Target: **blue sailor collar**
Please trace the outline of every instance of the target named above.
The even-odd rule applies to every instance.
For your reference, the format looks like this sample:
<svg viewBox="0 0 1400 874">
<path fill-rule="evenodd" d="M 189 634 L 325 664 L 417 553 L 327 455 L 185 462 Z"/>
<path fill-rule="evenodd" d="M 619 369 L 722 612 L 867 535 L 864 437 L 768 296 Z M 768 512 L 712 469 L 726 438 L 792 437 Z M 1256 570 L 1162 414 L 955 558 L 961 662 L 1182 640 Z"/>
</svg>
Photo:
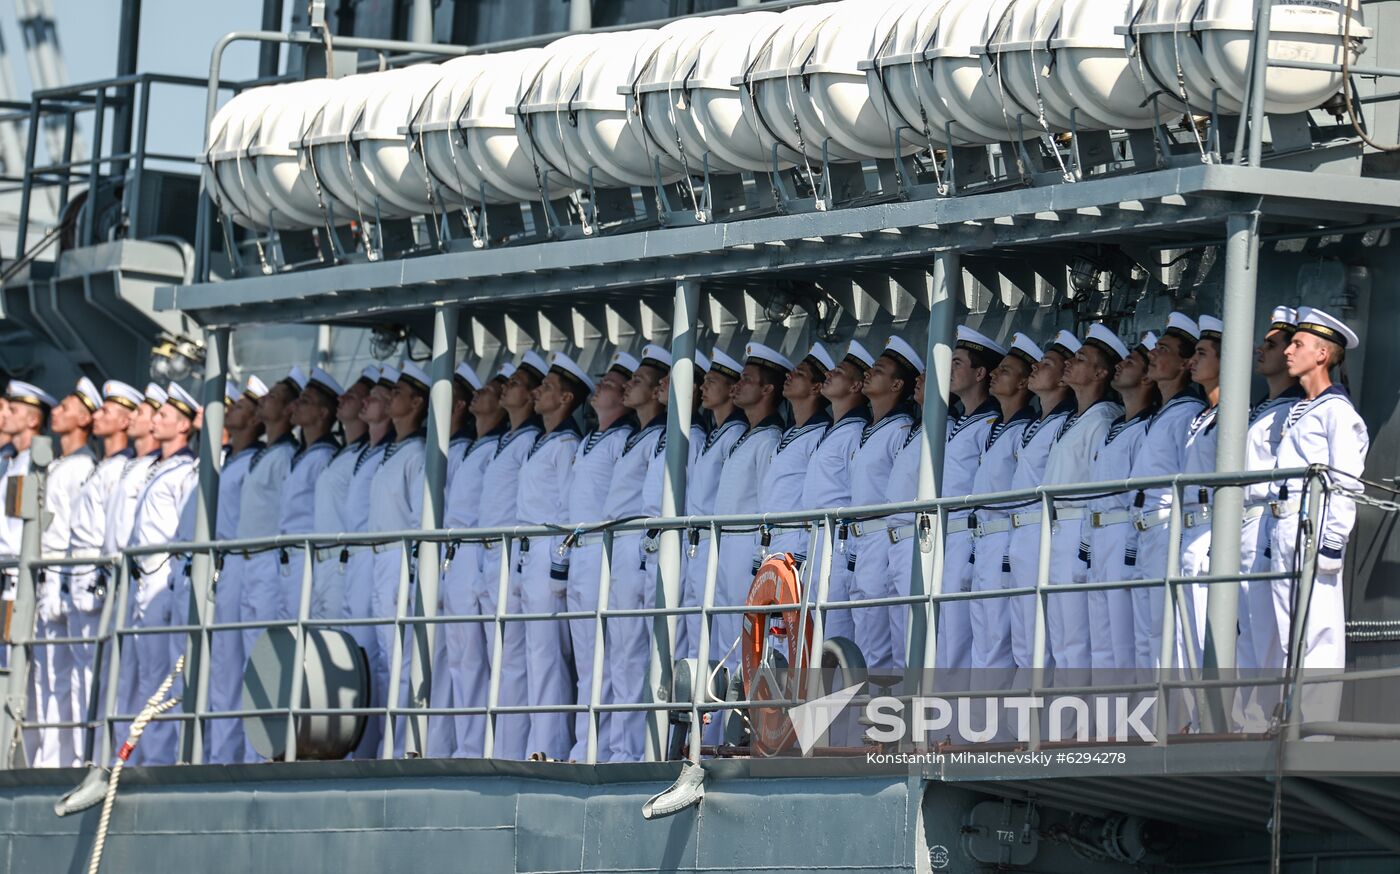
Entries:
<svg viewBox="0 0 1400 874">
<path fill-rule="evenodd" d="M 1077 402 L 1071 394 L 1045 415 L 1037 418 L 1030 422 L 1022 433 L 1021 440 L 1022 449 L 1028 447 L 1033 439 L 1044 427 L 1048 423 L 1061 416 L 1070 417 L 1077 408 Z M 1056 441 L 1059 436 L 1058 431 L 1055 438 Z"/>
<path fill-rule="evenodd" d="M 629 454 L 641 441 L 659 429 L 664 432 L 666 422 L 665 415 L 663 411 L 628 437 L 624 444 L 622 455 Z"/>
<path fill-rule="evenodd" d="M 995 420 L 1000 414 L 1000 404 L 993 398 L 989 397 L 974 410 L 958 418 L 948 430 L 948 441 L 967 427 L 982 421 L 989 419 Z"/>
<path fill-rule="evenodd" d="M 275 447 L 285 445 L 290 445 L 294 447 L 294 452 L 299 446 L 297 439 L 293 433 L 289 431 L 270 443 L 264 445 L 259 449 L 250 462 L 250 469 L 256 468 L 260 461 Z"/>
<path fill-rule="evenodd" d="M 464 458 L 480 448 L 486 447 L 502 437 L 509 432 L 509 423 L 507 419 L 502 419 L 491 429 L 484 434 L 480 434 L 468 444 L 464 453 Z"/>
<path fill-rule="evenodd" d="M 426 443 L 426 427 L 422 426 L 402 439 L 397 439 L 386 447 L 380 462 L 381 467 L 402 447 L 414 442 L 422 441 Z"/>
<path fill-rule="evenodd" d="M 1102 397 L 1095 401 L 1082 413 L 1078 412 L 1077 403 L 1073 398 L 1067 400 L 1065 404 L 1072 404 L 1068 417 L 1061 427 L 1055 438 L 1056 443 L 1081 420 L 1082 416 L 1101 404 L 1112 402 L 1108 397 Z M 1055 408 L 1057 412 L 1066 405 Z"/>
<path fill-rule="evenodd" d="M 589 433 L 583 443 L 582 452 L 585 455 L 589 454 L 601 441 L 603 437 L 621 431 L 631 432 L 635 427 L 634 421 L 627 417 L 622 417 L 603 430 L 595 429 Z"/>
<path fill-rule="evenodd" d="M 1160 406 L 1149 419 L 1148 430 L 1159 419 L 1162 414 L 1172 407 L 1184 404 L 1204 404 L 1203 400 L 1189 388 L 1179 392 Z"/>
<path fill-rule="evenodd" d="M 368 441 L 368 434 L 367 432 L 354 440 L 346 443 L 338 448 L 332 459 L 338 459 L 340 456 L 354 452 L 358 453 Z"/>
<path fill-rule="evenodd" d="M 581 431 L 574 417 L 570 414 L 553 429 L 538 436 L 527 453 L 527 459 L 532 457 L 541 448 L 552 440 L 565 435 L 572 434 L 577 437 L 581 437 Z"/>
<path fill-rule="evenodd" d="M 521 435 L 543 430 L 543 423 L 539 416 L 533 415 L 520 424 L 520 426 L 509 430 L 500 437 L 493 457 L 497 457 L 512 443 L 518 439 Z"/>
<path fill-rule="evenodd" d="M 776 412 L 766 417 L 745 431 L 729 450 L 730 457 L 752 436 L 763 431 L 771 429 L 782 432 L 783 426 L 783 420 Z"/>
<path fill-rule="evenodd" d="M 1008 418 L 999 419 L 993 422 L 992 427 L 989 431 L 985 445 L 984 450 L 989 450 L 996 442 L 1012 425 L 1022 422 L 1029 422 L 1035 418 L 1035 410 L 1028 402 L 1019 409 Z"/>
<path fill-rule="evenodd" d="M 1314 398 L 1310 400 L 1305 397 L 1299 400 L 1292 408 L 1285 422 L 1284 429 L 1286 431 L 1299 421 L 1307 411 L 1331 400 L 1338 400 L 1351 406 L 1352 400 L 1345 388 L 1338 384 L 1333 384 Z"/>
<path fill-rule="evenodd" d="M 718 442 L 719 437 L 724 433 L 736 427 L 747 429 L 747 419 L 742 410 L 735 408 L 725 420 L 707 434 L 702 450 L 702 453 L 707 451 Z"/>
<path fill-rule="evenodd" d="M 393 443 L 390 441 L 382 440 L 377 443 L 371 443 L 367 441 L 361 450 L 357 458 L 353 469 L 352 474 L 357 474 L 366 461 L 378 454 L 387 451 L 387 447 Z"/>
<path fill-rule="evenodd" d="M 780 453 L 798 438 L 819 429 L 825 431 L 831 424 L 831 417 L 829 411 L 825 409 L 821 409 L 801 425 L 796 425 L 785 432 L 782 437 L 776 451 Z"/>
<path fill-rule="evenodd" d="M 914 419 L 912 411 L 913 407 L 911 403 L 904 403 L 894 407 L 877 421 L 873 421 L 863 429 L 859 443 L 863 447 L 874 434 L 891 422 Z"/>
<path fill-rule="evenodd" d="M 1149 404 L 1139 411 L 1131 418 L 1121 415 L 1113 422 L 1105 439 L 1105 445 L 1112 442 L 1131 425 L 1148 422 L 1157 411 L 1157 405 Z"/>
</svg>

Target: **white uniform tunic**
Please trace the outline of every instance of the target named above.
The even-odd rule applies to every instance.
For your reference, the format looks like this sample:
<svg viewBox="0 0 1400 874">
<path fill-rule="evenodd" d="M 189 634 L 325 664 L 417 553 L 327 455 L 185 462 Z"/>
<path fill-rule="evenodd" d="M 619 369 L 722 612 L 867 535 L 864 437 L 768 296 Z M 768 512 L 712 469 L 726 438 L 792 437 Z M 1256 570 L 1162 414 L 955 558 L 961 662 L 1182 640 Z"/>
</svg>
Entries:
<svg viewBox="0 0 1400 874">
<path fill-rule="evenodd" d="M 1187 484 L 1183 491 L 1183 523 L 1180 566 L 1180 574 L 1194 576 L 1208 575 L 1211 538 L 1210 512 L 1212 488 Z M 1187 432 L 1182 472 L 1186 474 L 1214 472 L 1217 441 L 1216 422 L 1217 407 L 1209 407 L 1196 416 Z M 1178 648 L 1188 645 L 1195 665 L 1201 666 L 1205 631 L 1206 611 L 1209 586 L 1192 584 L 1178 588 L 1186 610 L 1187 622 L 1177 624 Z"/>
<path fill-rule="evenodd" d="M 356 460 L 368 444 L 368 437 L 362 437 L 337 449 L 315 482 L 314 493 L 313 531 L 322 534 L 348 532 L 349 492 Z M 343 618 L 346 581 L 346 562 L 340 561 L 340 548 L 317 548 L 310 617 L 318 619 L 332 619 Z"/>
<path fill-rule="evenodd" d="M 781 513 L 803 509 L 803 490 L 812 455 L 823 436 L 832 423 L 830 415 L 825 409 L 821 409 L 803 424 L 793 426 L 783 433 L 765 469 L 763 478 L 759 485 L 757 508 L 759 513 Z M 800 561 L 805 561 L 808 555 L 811 539 L 810 528 L 773 528 L 765 554 L 791 553 Z"/>
<path fill-rule="evenodd" d="M 1043 483 L 1051 449 L 1060 429 L 1077 407 L 1072 395 L 1053 409 L 1027 424 L 1018 443 L 1012 448 L 1015 466 L 1010 489 L 1017 491 L 1035 488 Z M 1037 514 L 1038 506 L 1033 503 L 1010 510 L 1012 523 L 1008 545 L 1008 571 L 1011 584 L 1016 588 L 1035 587 L 1038 577 L 1040 532 L 1039 517 L 1034 515 L 1022 517 L 1033 520 L 1019 527 L 1014 523 L 1021 514 Z M 1033 595 L 1015 596 L 1008 608 L 1011 615 L 1012 655 L 1018 669 L 1030 669 L 1033 664 L 1033 640 L 1035 621 L 1036 599 Z"/>
<path fill-rule="evenodd" d="M 533 525 L 564 525 L 568 523 L 568 499 L 573 460 L 580 443 L 580 431 L 572 416 L 549 432 L 540 434 L 531 447 L 520 470 L 517 502 L 522 523 Z M 568 660 L 568 627 L 564 621 L 530 621 L 525 626 L 528 705 L 573 704 L 574 685 Z M 521 540 L 521 603 L 525 612 L 535 614 L 555 614 L 565 611 L 569 560 L 561 554 L 562 536 Z M 529 716 L 528 753 L 542 752 L 550 759 L 563 759 L 573 746 L 572 713 L 534 713 Z"/>
<path fill-rule="evenodd" d="M 5 514 L 0 514 L 0 535 L 3 535 L 3 545 L 0 545 L 0 553 L 8 557 L 17 557 L 20 550 L 22 530 L 22 520 Z M 0 483 L 5 486 L 5 493 L 8 493 L 9 480 L 22 477 L 27 473 L 29 453 L 27 449 L 23 451 L 16 451 L 12 445 L 8 444 L 2 448 L 6 455 L 4 476 Z M 6 570 L 5 575 L 4 599 L 12 601 L 14 597 L 15 570 Z"/>
<path fill-rule="evenodd" d="M 96 460 L 91 450 L 84 446 L 70 454 L 56 459 L 48 466 L 44 508 L 51 517 L 40 538 L 44 558 L 60 558 L 69 554 L 75 507 L 84 484 L 94 471 Z M 37 644 L 32 649 L 30 714 L 47 723 L 72 720 L 72 652 L 70 646 Z M 35 640 L 65 637 L 67 630 L 64 589 L 65 573 L 58 568 L 42 572 L 36 592 Z M 34 767 L 68 766 L 74 762 L 73 732 L 67 729 L 43 728 L 37 732 L 37 746 L 32 749 Z"/>
<path fill-rule="evenodd" d="M 1167 401 L 1150 419 L 1133 462 L 1131 477 L 1165 476 L 1178 474 L 1183 470 L 1186 436 L 1192 422 L 1205 406 L 1196 395 L 1184 391 Z M 1134 507 L 1141 518 L 1135 579 L 1165 578 L 1168 546 L 1168 517 L 1172 502 L 1172 493 L 1170 488 L 1139 490 L 1134 497 Z M 1165 593 L 1163 588 L 1133 589 L 1136 659 L 1139 669 L 1153 669 L 1160 663 L 1162 627 Z"/>
<path fill-rule="evenodd" d="M 290 474 L 292 458 L 299 448 L 295 437 L 289 432 L 256 452 L 250 460 L 250 467 L 244 479 L 240 496 L 241 513 L 236 538 L 264 538 L 280 534 L 280 511 L 282 487 Z M 278 587 L 281 581 L 279 555 L 276 550 L 228 556 L 225 563 L 241 562 L 240 622 L 271 621 L 279 617 L 284 602 Z M 250 628 L 243 631 L 244 655 L 249 655 L 263 630 Z"/>
<path fill-rule="evenodd" d="M 447 653 L 449 633 L 445 625 L 439 625 L 434 637 L 430 697 L 431 707 L 457 706 L 453 691 L 453 681 Z M 456 754 L 457 738 L 455 717 L 434 716 L 429 718 L 429 728 L 427 752 L 428 757 L 450 757 Z M 457 431 L 451 436 L 446 452 L 447 463 L 444 484 L 444 514 L 447 497 L 451 492 L 453 482 L 473 440 L 466 431 Z M 439 577 L 438 615 L 448 615 L 445 578 Z M 445 559 L 446 549 L 441 551 Z"/>
<path fill-rule="evenodd" d="M 1346 663 L 1345 606 L 1342 575 L 1346 544 L 1355 522 L 1355 501 L 1341 490 L 1358 490 L 1369 447 L 1369 432 L 1344 388 L 1334 384 L 1313 400 L 1299 400 L 1286 418 L 1276 461 L 1277 470 L 1327 464 L 1334 487 L 1322 506 L 1316 577 L 1306 611 L 1306 626 L 1302 631 L 1301 667 L 1306 671 L 1322 672 L 1343 669 Z M 1286 480 L 1279 492 L 1280 510 L 1270 543 L 1271 570 L 1280 573 L 1297 573 L 1300 564 L 1296 555 L 1298 515 L 1291 502 L 1305 498 L 1304 480 Z M 1272 583 L 1279 644 L 1262 668 L 1280 671 L 1286 662 L 1293 630 L 1295 586 L 1291 580 L 1277 580 Z M 1309 684 L 1302 693 L 1301 718 L 1306 721 L 1332 721 L 1340 714 L 1341 683 Z"/>
<path fill-rule="evenodd" d="M 137 500 L 146 481 L 149 469 L 159 457 L 159 450 L 142 456 L 136 456 L 127 460 L 123 466 L 116 486 L 112 491 L 105 511 L 107 527 L 104 533 L 102 551 L 103 555 L 115 555 L 128 545 L 135 516 Z M 17 457 L 11 466 L 11 472 L 22 463 L 27 470 L 27 452 L 22 454 L 22 459 Z"/>
<path fill-rule="evenodd" d="M 340 449 L 338 441 L 329 433 L 294 454 L 291 461 L 289 475 L 282 488 L 279 505 L 279 533 L 285 535 L 318 533 L 316 526 L 316 485 L 330 461 Z M 298 617 L 302 589 L 305 584 L 304 551 L 300 549 L 287 549 L 284 554 L 278 554 L 278 592 L 282 599 L 280 619 L 293 619 Z M 312 594 L 314 599 L 314 573 Z"/>
<path fill-rule="evenodd" d="M 1131 520 L 1133 493 L 1122 492 L 1095 497 L 1089 506 L 1091 513 L 1084 535 L 1090 559 L 1088 578 L 1094 582 L 1128 581 L 1134 578 L 1137 555 L 1138 532 Z M 1091 668 L 1096 671 L 1126 672 L 1136 667 L 1136 656 L 1133 619 L 1133 593 L 1127 589 L 1089 591 L 1089 624 Z M 1126 479 L 1131 475 L 1132 465 L 1148 423 L 1157 408 L 1149 405 L 1129 420 L 1121 416 L 1113 423 L 1092 456 L 1089 479 L 1098 482 Z"/>
<path fill-rule="evenodd" d="M 614 468 L 622 454 L 623 446 L 636 428 L 632 417 L 625 417 L 603 431 L 591 431 L 577 446 L 564 514 L 568 525 L 596 521 L 608 497 Z M 568 552 L 566 608 L 569 613 L 597 610 L 603 545 L 601 533 L 587 536 Z M 597 625 L 594 618 L 569 620 L 569 634 L 576 679 L 576 701 L 583 704 L 591 701 Z M 579 712 L 574 719 L 574 743 L 568 759 L 584 762 L 587 752 L 588 714 Z M 600 754 L 606 759 L 610 744 L 611 714 L 601 714 L 598 733 Z M 601 694 L 609 692 L 605 682 Z"/>
<path fill-rule="evenodd" d="M 197 464 L 192 451 L 187 448 L 167 458 L 160 459 L 149 467 L 146 480 L 138 497 L 129 544 L 132 548 L 175 542 L 186 503 L 194 494 L 198 482 Z M 121 714 L 136 714 L 171 670 L 169 636 L 147 634 L 129 638 L 135 645 L 124 648 L 120 664 Z M 153 554 L 133 560 L 133 592 L 130 628 L 151 628 L 169 624 L 171 607 L 172 557 Z M 175 760 L 178 731 L 176 722 L 163 721 L 149 723 L 131 761 L 141 764 L 170 764 Z"/>
<path fill-rule="evenodd" d="M 247 654 L 243 647 L 243 632 L 235 630 L 212 635 L 208 701 L 211 710 L 235 710 L 242 708 L 242 682 Z M 220 474 L 215 539 L 235 538 L 240 524 L 242 486 L 252 459 L 264 444 L 259 441 L 225 457 Z M 246 748 L 241 719 L 220 719 L 210 723 L 206 734 L 208 746 L 206 761 L 217 764 L 242 763 Z M 243 562 L 236 556 L 226 556 L 215 586 L 215 623 L 237 622 L 240 614 Z"/>
<path fill-rule="evenodd" d="M 813 451 L 803 480 L 801 509 L 833 509 L 852 505 L 851 464 L 861 434 L 870 421 L 869 409 L 863 403 L 835 422 L 824 432 Z M 850 537 L 848 531 L 846 539 L 838 538 L 833 546 L 826 598 L 829 602 L 849 601 L 852 571 L 847 565 L 845 549 Z M 828 610 L 824 618 L 823 639 L 842 637 L 854 643 L 855 634 L 851 609 Z M 824 529 L 819 529 L 813 556 L 819 563 L 813 568 L 812 579 L 818 581 L 822 572 L 821 561 L 824 557 L 826 534 Z M 815 600 L 817 585 L 815 581 L 809 596 Z"/>
<path fill-rule="evenodd" d="M 1035 418 L 1035 410 L 1027 404 L 1008 418 L 1000 416 L 987 431 L 982 450 L 982 457 L 971 486 L 971 494 L 984 495 L 1008 491 L 1016 468 L 1014 450 L 1019 444 L 1024 430 Z M 1009 512 L 1003 508 L 987 506 L 978 508 L 975 515 L 979 527 L 974 532 L 973 591 L 995 591 L 1011 587 L 1007 554 L 1009 546 Z M 1003 598 L 970 600 L 968 607 L 972 638 L 971 665 L 973 669 L 1007 670 L 1014 667 L 1011 646 L 1011 623 L 1007 600 Z"/>
<path fill-rule="evenodd" d="M 650 618 L 617 617 L 607 620 L 605 700 L 614 703 L 641 702 L 647 674 L 651 622 Z M 642 515 L 644 486 L 649 462 L 665 429 L 665 416 L 663 412 L 626 439 L 616 464 L 603 512 L 604 518 L 609 520 Z M 622 533 L 613 538 L 609 606 L 613 609 L 642 609 L 652 601 L 653 585 L 646 573 L 641 533 Z M 646 713 L 614 713 L 606 742 L 600 735 L 598 756 L 601 761 L 637 761 L 643 753 Z"/>
<path fill-rule="evenodd" d="M 370 505 L 370 489 L 382 455 L 395 438 L 390 428 L 377 442 L 368 444 L 360 450 L 353 466 L 344 515 L 347 533 L 361 533 L 367 530 Z M 373 571 L 373 553 L 366 545 L 339 551 L 337 558 L 344 562 L 345 589 L 341 614 L 348 619 L 367 619 L 371 617 L 371 597 L 374 586 Z M 345 628 L 365 654 L 367 665 L 374 665 L 377 642 L 373 626 L 356 625 Z M 380 737 L 378 720 L 367 720 L 365 732 L 353 756 L 357 758 L 377 758 Z"/>
<path fill-rule="evenodd" d="M 725 461 L 733 445 L 747 431 L 747 419 L 741 410 L 736 409 L 724 422 L 709 432 L 700 446 L 687 481 L 686 498 L 686 514 L 694 516 L 713 515 L 715 498 Z M 682 598 L 682 606 L 697 607 L 702 604 L 709 563 L 709 534 L 706 530 L 689 532 Z M 687 615 L 682 620 L 683 632 L 678 632 L 678 655 L 693 658 L 698 656 L 700 621 L 699 615 Z M 709 653 L 711 660 L 717 657 L 712 638 Z"/>
<path fill-rule="evenodd" d="M 904 445 L 915 419 L 907 407 L 896 407 L 879 420 L 867 425 L 862 431 L 851 461 L 851 504 L 856 507 L 878 505 L 887 500 L 891 470 L 898 452 Z M 847 527 L 847 566 L 853 575 L 850 586 L 852 599 L 880 598 L 889 591 L 888 569 L 890 544 L 886 519 L 874 518 L 851 523 Z M 889 609 L 885 607 L 870 607 L 853 610 L 855 641 L 870 668 L 887 668 L 893 666 L 893 649 Z"/>
<path fill-rule="evenodd" d="M 1082 413 L 1073 413 L 1063 423 L 1047 458 L 1044 481 L 1048 485 L 1088 482 L 1092 480 L 1092 455 L 1103 442 L 1114 421 L 1123 415 L 1123 406 L 1102 398 Z M 1047 600 L 1046 612 L 1048 652 L 1047 664 L 1053 663 L 1057 668 L 1087 672 L 1090 667 L 1089 597 L 1085 592 L 1053 593 Z M 1049 581 L 1052 585 L 1071 585 L 1088 581 L 1088 549 L 1081 549 L 1088 503 L 1085 498 L 1067 498 L 1055 502 L 1056 518 L 1051 527 L 1051 565 Z"/>
</svg>

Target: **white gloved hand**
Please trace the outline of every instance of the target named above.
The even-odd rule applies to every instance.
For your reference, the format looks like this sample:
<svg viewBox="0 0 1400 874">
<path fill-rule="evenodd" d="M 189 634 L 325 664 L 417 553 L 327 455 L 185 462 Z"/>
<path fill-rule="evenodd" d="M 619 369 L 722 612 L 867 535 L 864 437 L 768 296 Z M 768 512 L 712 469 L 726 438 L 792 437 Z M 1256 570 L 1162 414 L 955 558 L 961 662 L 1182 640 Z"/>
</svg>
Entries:
<svg viewBox="0 0 1400 874">
<path fill-rule="evenodd" d="M 1335 575 L 1340 573 L 1343 568 L 1343 559 L 1340 557 L 1335 558 L 1329 557 L 1319 552 L 1317 559 L 1317 573 L 1320 575 Z"/>
</svg>

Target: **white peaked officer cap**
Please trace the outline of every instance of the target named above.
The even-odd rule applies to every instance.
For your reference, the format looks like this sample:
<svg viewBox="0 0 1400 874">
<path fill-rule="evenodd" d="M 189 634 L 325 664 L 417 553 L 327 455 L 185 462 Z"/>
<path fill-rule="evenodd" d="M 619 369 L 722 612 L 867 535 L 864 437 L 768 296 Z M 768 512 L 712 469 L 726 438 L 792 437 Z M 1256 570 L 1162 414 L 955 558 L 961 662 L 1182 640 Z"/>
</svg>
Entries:
<svg viewBox="0 0 1400 874">
<path fill-rule="evenodd" d="M 247 380 L 244 389 L 244 393 L 248 395 L 255 401 L 260 399 L 267 394 L 268 389 L 264 381 L 255 375 L 250 375 Z"/>
<path fill-rule="evenodd" d="M 242 390 L 236 385 L 232 383 L 226 383 L 224 395 L 224 402 L 229 405 L 236 404 L 242 398 L 243 394 Z"/>
<path fill-rule="evenodd" d="M 891 355 L 921 375 L 926 369 L 922 358 L 910 343 L 898 336 L 889 336 L 883 354 Z"/>
<path fill-rule="evenodd" d="M 1068 358 L 1074 357 L 1082 347 L 1082 343 L 1072 332 L 1062 329 L 1051 339 L 1046 348 L 1045 352 L 1054 351 L 1059 352 Z"/>
<path fill-rule="evenodd" d="M 1187 340 L 1194 344 L 1199 341 L 1201 334 L 1197 322 L 1184 314 L 1174 310 L 1169 316 L 1163 335 L 1166 336 L 1176 336 L 1181 339 Z"/>
<path fill-rule="evenodd" d="M 1043 350 L 1027 335 L 1021 332 L 1014 334 L 1008 354 L 1016 357 L 1030 366 L 1037 364 L 1044 356 Z"/>
<path fill-rule="evenodd" d="M 6 396 L 9 401 L 24 404 L 45 410 L 51 410 L 58 405 L 57 399 L 37 386 L 30 383 L 12 379 L 7 389 Z"/>
<path fill-rule="evenodd" d="M 793 363 L 779 352 L 763 344 L 750 341 L 745 348 L 745 364 L 753 364 L 771 370 L 784 373 L 791 372 L 794 368 Z"/>
<path fill-rule="evenodd" d="M 542 380 L 549 370 L 549 365 L 541 355 L 533 350 L 527 350 L 519 363 L 518 367 L 533 372 L 538 380 Z"/>
<path fill-rule="evenodd" d="M 1273 309 L 1270 320 L 1270 330 L 1281 330 L 1291 334 L 1297 331 L 1298 311 L 1292 307 L 1280 306 Z"/>
<path fill-rule="evenodd" d="M 550 363 L 550 371 L 555 372 L 581 385 L 590 393 L 594 391 L 596 387 L 595 383 L 585 370 L 569 356 L 561 352 L 551 354 Z"/>
<path fill-rule="evenodd" d="M 171 406 L 191 420 L 196 418 L 200 410 L 200 406 L 193 397 L 182 387 L 176 383 L 172 382 L 168 385 L 166 403 Z"/>
<path fill-rule="evenodd" d="M 90 412 L 95 412 L 102 405 L 103 399 L 102 395 L 95 384 L 87 377 L 81 377 L 77 383 L 73 395 L 79 399 Z"/>
<path fill-rule="evenodd" d="M 168 392 L 158 385 L 152 382 L 147 385 L 145 390 L 144 397 L 145 402 L 153 408 L 158 409 L 165 404 L 168 398 Z"/>
<path fill-rule="evenodd" d="M 1215 316 L 1202 314 L 1199 318 L 1198 326 L 1201 339 L 1212 339 L 1220 343 L 1223 335 L 1223 322 Z"/>
<path fill-rule="evenodd" d="M 697 371 L 701 374 L 707 373 L 710 370 L 711 362 L 709 358 L 703 351 L 696 349 L 695 351 L 694 364 Z"/>
<path fill-rule="evenodd" d="M 966 325 L 961 325 L 957 327 L 955 345 L 958 347 L 979 352 L 990 353 L 1003 358 L 1008 350 L 985 335 Z"/>
<path fill-rule="evenodd" d="M 803 361 L 813 364 L 819 375 L 823 376 L 837 366 L 831 355 L 821 343 L 816 342 Z"/>
<path fill-rule="evenodd" d="M 732 379 L 739 379 L 742 371 L 742 366 L 739 362 L 719 348 L 714 346 L 711 355 L 710 370 Z"/>
<path fill-rule="evenodd" d="M 484 387 L 480 378 L 475 371 L 466 361 L 461 361 L 454 370 L 454 378 L 460 380 L 474 391 L 479 390 Z"/>
<path fill-rule="evenodd" d="M 378 383 L 376 384 L 392 389 L 398 382 L 401 375 L 400 371 L 396 368 L 390 365 L 385 364 L 380 367 Z"/>
<path fill-rule="evenodd" d="M 1309 307 L 1303 307 L 1298 310 L 1298 331 L 1310 333 L 1342 346 L 1346 349 L 1355 349 L 1359 344 L 1359 339 L 1355 332 L 1343 322 L 1335 317 L 1321 310 Z"/>
<path fill-rule="evenodd" d="M 379 371 L 378 366 L 374 365 L 364 367 L 359 377 L 358 381 L 362 381 L 372 386 L 378 381 L 379 375 Z"/>
<path fill-rule="evenodd" d="M 636 356 L 622 350 L 616 350 L 610 358 L 608 370 L 617 372 L 628 379 L 632 377 L 640 363 Z"/>
<path fill-rule="evenodd" d="M 111 401 L 130 410 L 136 410 L 144 398 L 143 394 L 132 386 L 119 380 L 108 380 L 103 385 L 102 393 L 104 400 Z"/>
<path fill-rule="evenodd" d="M 1130 354 L 1126 346 L 1116 334 L 1102 323 L 1093 323 L 1086 334 L 1084 345 L 1093 346 L 1108 354 L 1116 360 L 1122 360 Z"/>
<path fill-rule="evenodd" d="M 672 356 L 666 349 L 656 344 L 648 344 L 642 349 L 640 365 L 649 365 L 662 370 L 663 374 L 669 371 L 672 365 Z"/>
<path fill-rule="evenodd" d="M 412 361 L 404 360 L 401 366 L 398 382 L 407 382 L 413 387 L 425 393 L 430 392 L 431 381 L 429 377 L 421 367 Z"/>
<path fill-rule="evenodd" d="M 337 398 L 345 392 L 344 388 L 327 372 L 319 367 L 313 367 L 307 385 L 314 385 L 329 392 L 332 397 Z"/>
<path fill-rule="evenodd" d="M 873 367 L 876 358 L 858 341 L 853 339 L 849 343 L 845 354 L 842 360 L 848 360 L 860 367 L 863 371 Z"/>
<path fill-rule="evenodd" d="M 1150 352 L 1156 348 L 1158 337 L 1153 331 L 1147 331 L 1140 340 L 1137 348 L 1140 348 Z"/>
<path fill-rule="evenodd" d="M 290 370 L 284 381 L 290 382 L 300 391 L 304 391 L 309 383 L 309 376 L 298 366 L 294 365 Z"/>
</svg>

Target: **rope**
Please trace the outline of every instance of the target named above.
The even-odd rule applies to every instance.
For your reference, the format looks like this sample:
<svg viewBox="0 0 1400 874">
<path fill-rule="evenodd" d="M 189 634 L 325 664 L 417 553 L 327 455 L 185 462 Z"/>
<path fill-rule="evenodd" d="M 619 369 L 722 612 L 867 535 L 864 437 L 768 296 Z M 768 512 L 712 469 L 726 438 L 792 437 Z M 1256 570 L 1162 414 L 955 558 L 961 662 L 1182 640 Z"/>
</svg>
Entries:
<svg viewBox="0 0 1400 874">
<path fill-rule="evenodd" d="M 1400 152 L 1400 144 L 1381 144 L 1372 139 L 1363 128 L 1353 100 L 1353 90 L 1350 76 L 1351 54 L 1351 25 L 1352 17 L 1351 10 L 1352 0 L 1346 0 L 1343 15 L 1343 35 L 1341 68 L 1344 104 L 1352 128 L 1363 143 L 1379 151 L 1386 153 Z M 1357 0 L 1359 13 L 1359 0 Z"/>
</svg>

